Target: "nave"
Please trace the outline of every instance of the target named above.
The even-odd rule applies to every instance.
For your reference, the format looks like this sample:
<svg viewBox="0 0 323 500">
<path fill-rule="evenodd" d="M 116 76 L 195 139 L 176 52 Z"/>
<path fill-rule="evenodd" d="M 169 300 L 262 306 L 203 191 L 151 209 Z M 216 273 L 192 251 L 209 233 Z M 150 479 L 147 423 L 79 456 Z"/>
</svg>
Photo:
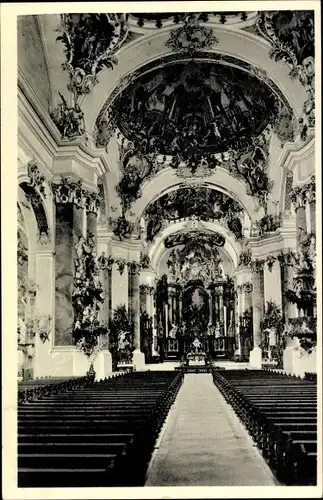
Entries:
<svg viewBox="0 0 323 500">
<path fill-rule="evenodd" d="M 145 486 L 271 486 L 280 484 L 275 478 L 273 474 L 255 447 L 253 442 L 219 391 L 213 383 L 211 374 L 187 374 L 174 405 L 170 412 L 163 436 L 151 464 Z"/>
<path fill-rule="evenodd" d="M 317 355 L 321 358 L 317 299 L 316 250 L 317 210 L 315 100 L 315 9 L 242 12 L 114 13 L 62 13 L 19 16 L 17 25 L 18 70 L 17 225 L 10 256 L 17 250 L 17 308 L 4 307 L 9 320 L 17 319 L 17 337 L 14 324 L 3 336 L 4 342 L 13 342 L 18 359 L 13 377 L 18 379 L 18 440 L 3 453 L 18 447 L 18 487 L 124 487 L 162 485 L 316 485 L 317 433 Z M 6 344 L 4 361 L 13 368 Z M 16 401 L 7 408 L 16 411 Z"/>
<path fill-rule="evenodd" d="M 117 375 L 97 383 L 89 376 L 56 384 L 40 385 L 19 391 L 18 424 L 18 483 L 20 487 L 197 486 L 249 486 L 316 485 L 317 429 L 317 389 L 315 380 L 301 379 L 266 370 L 228 369 L 218 366 L 212 368 L 212 373 L 184 374 L 184 370 L 132 372 Z"/>
</svg>

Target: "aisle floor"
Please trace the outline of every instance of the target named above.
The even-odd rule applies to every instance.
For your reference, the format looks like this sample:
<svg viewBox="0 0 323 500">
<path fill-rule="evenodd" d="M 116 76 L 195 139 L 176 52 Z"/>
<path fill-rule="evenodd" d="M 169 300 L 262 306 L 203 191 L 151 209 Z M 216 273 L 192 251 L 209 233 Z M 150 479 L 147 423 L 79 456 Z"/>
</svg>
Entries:
<svg viewBox="0 0 323 500">
<path fill-rule="evenodd" d="M 262 457 L 259 451 L 231 408 L 213 383 L 211 374 L 187 374 L 174 404 L 169 414 L 149 467 L 146 486 L 273 486 L 279 483 Z"/>
</svg>

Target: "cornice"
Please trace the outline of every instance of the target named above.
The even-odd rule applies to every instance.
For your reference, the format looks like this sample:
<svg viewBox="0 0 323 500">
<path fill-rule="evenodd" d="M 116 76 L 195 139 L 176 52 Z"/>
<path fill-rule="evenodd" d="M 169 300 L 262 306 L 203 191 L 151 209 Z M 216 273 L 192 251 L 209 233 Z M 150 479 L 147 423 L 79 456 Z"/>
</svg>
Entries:
<svg viewBox="0 0 323 500">
<path fill-rule="evenodd" d="M 273 256 L 281 251 L 285 249 L 296 249 L 296 235 L 295 231 L 287 231 L 283 229 L 278 229 L 276 233 L 266 238 L 262 238 L 254 239 L 249 240 L 249 245 L 252 252 L 253 258 L 264 258 L 269 255 Z"/>
<path fill-rule="evenodd" d="M 278 160 L 278 166 L 287 170 L 293 171 L 296 165 L 307 159 L 315 154 L 315 138 L 314 129 L 310 129 L 308 135 L 307 141 L 305 143 L 295 142 L 287 142 L 284 146 L 281 154 Z"/>
<path fill-rule="evenodd" d="M 63 140 L 48 114 L 40 104 L 35 112 L 35 106 L 36 102 L 34 96 L 32 104 L 21 88 L 18 93 L 18 111 L 23 122 L 31 133 L 35 136 L 35 142 L 40 142 L 52 159 L 72 157 L 77 158 L 85 164 L 91 169 L 95 168 L 98 176 L 102 176 L 107 172 L 111 171 L 111 167 L 109 163 L 106 151 L 102 148 L 95 149 L 84 143 L 83 138 L 78 138 L 72 141 Z M 37 148 L 25 134 L 22 123 L 18 123 L 19 141 L 32 151 L 42 165 L 45 159 L 37 157 Z M 48 171 L 52 170 L 52 165 L 46 165 Z"/>
<path fill-rule="evenodd" d="M 141 241 L 137 241 L 125 240 L 119 241 L 112 239 L 109 242 L 111 246 L 111 249 L 117 249 L 117 248 L 130 251 L 136 251 L 140 252 L 143 248 L 143 244 Z"/>
</svg>

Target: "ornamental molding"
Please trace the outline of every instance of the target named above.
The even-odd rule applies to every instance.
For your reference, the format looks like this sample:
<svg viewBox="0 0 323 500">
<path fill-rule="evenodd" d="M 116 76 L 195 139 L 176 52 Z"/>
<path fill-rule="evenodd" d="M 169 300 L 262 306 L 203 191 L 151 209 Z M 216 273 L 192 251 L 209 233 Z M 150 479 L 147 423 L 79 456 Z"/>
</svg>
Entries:
<svg viewBox="0 0 323 500">
<path fill-rule="evenodd" d="M 67 72 L 69 76 L 68 90 L 74 94 L 74 104 L 83 94 L 89 94 L 98 82 L 98 74 L 105 68 L 113 69 L 117 62 L 115 54 L 118 50 L 128 35 L 127 14 L 106 13 L 98 14 L 67 14 L 61 14 L 61 22 L 57 31 L 61 34 L 56 38 L 64 45 L 65 61 L 61 68 Z"/>
<path fill-rule="evenodd" d="M 170 36 L 165 44 L 167 48 L 175 52 L 179 52 L 185 55 L 193 56 L 206 49 L 211 49 L 214 45 L 218 44 L 218 39 L 213 34 L 213 30 L 200 25 L 197 13 L 187 14 L 183 25 L 175 29 L 170 31 Z"/>
<path fill-rule="evenodd" d="M 292 172 L 296 167 L 304 161 L 310 158 L 315 156 L 315 138 L 313 133 L 313 137 L 309 135 L 308 140 L 305 144 L 300 142 L 289 142 L 284 145 L 282 152 L 277 162 L 280 167 Z"/>
<path fill-rule="evenodd" d="M 54 183 L 52 184 L 52 188 L 56 205 L 57 204 L 73 204 L 79 208 L 86 209 L 87 212 L 98 213 L 100 205 L 100 199 L 98 193 L 84 188 L 83 184 L 81 180 L 76 180 L 63 176 L 61 176 L 60 182 Z"/>
<path fill-rule="evenodd" d="M 85 143 L 83 139 L 75 139 L 72 143 L 62 140 L 56 128 L 46 112 L 40 108 L 34 108 L 28 101 L 25 95 L 20 90 L 18 93 L 18 108 L 19 118 L 18 122 L 19 144 L 23 151 L 28 151 L 28 155 L 32 156 L 38 163 L 42 165 L 42 169 L 49 180 L 55 171 L 55 163 L 62 159 L 72 161 L 76 163 L 81 162 L 88 170 L 96 173 L 98 177 L 104 175 L 112 170 L 105 149 L 93 148 Z M 54 158 L 54 169 L 52 162 L 46 161 L 46 158 Z"/>
<path fill-rule="evenodd" d="M 139 262 L 133 261 L 131 261 L 126 263 L 128 269 L 128 273 L 131 275 L 139 275 L 141 270 L 141 266 Z"/>
<path fill-rule="evenodd" d="M 290 197 L 291 201 L 295 208 L 295 210 L 302 207 L 305 207 L 307 203 L 315 203 L 316 195 L 316 190 L 315 175 L 312 175 L 309 181 L 296 186 L 292 190 Z"/>
<path fill-rule="evenodd" d="M 106 256 L 105 252 L 102 252 L 98 259 L 98 263 L 101 270 L 106 270 L 111 271 L 114 263 L 115 261 L 112 257 L 111 255 Z"/>
<path fill-rule="evenodd" d="M 291 248 L 292 250 L 296 248 L 296 239 L 294 234 L 292 238 L 288 239 L 284 238 L 283 234 L 276 234 L 271 237 L 269 237 L 265 240 L 260 241 L 256 242 L 249 242 L 252 253 L 252 259 L 265 259 L 269 256 L 277 256 L 281 252 Z"/>
<path fill-rule="evenodd" d="M 139 287 L 140 293 L 144 295 L 147 295 L 152 296 L 154 294 L 155 290 L 155 288 L 146 284 L 140 284 Z"/>
<path fill-rule="evenodd" d="M 236 289 L 238 294 L 243 294 L 243 293 L 247 294 L 251 294 L 253 290 L 253 286 L 251 282 L 246 282 L 242 284 L 237 286 Z"/>
<path fill-rule="evenodd" d="M 54 159 L 54 173 L 61 174 L 61 169 L 66 167 L 67 161 L 69 167 L 77 171 L 80 167 L 84 176 L 90 178 L 94 184 L 94 173 L 97 177 L 101 177 L 112 170 L 108 158 L 107 153 L 103 150 L 95 150 L 87 146 L 80 140 L 76 141 L 73 141 L 73 144 L 69 143 L 64 143 L 59 146 L 55 152 Z"/>
</svg>

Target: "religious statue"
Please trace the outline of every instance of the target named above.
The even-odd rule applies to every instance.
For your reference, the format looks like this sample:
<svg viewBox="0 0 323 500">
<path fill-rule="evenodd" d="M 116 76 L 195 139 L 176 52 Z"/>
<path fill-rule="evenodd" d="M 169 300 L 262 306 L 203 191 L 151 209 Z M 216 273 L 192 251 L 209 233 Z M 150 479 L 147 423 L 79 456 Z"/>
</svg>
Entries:
<svg viewBox="0 0 323 500">
<path fill-rule="evenodd" d="M 119 333 L 118 344 L 118 348 L 121 352 L 122 351 L 127 347 L 129 346 L 129 342 L 126 338 L 127 332 L 122 331 Z"/>
<path fill-rule="evenodd" d="M 173 322 L 172 327 L 169 333 L 169 337 L 173 339 L 176 339 L 177 338 L 177 334 L 178 328 Z"/>
<path fill-rule="evenodd" d="M 213 324 L 211 322 L 208 326 L 207 335 L 210 336 L 214 336 L 215 334 L 215 328 Z"/>
<path fill-rule="evenodd" d="M 215 328 L 215 338 L 217 338 L 221 337 L 221 332 L 219 323 L 218 322 Z"/>
</svg>

